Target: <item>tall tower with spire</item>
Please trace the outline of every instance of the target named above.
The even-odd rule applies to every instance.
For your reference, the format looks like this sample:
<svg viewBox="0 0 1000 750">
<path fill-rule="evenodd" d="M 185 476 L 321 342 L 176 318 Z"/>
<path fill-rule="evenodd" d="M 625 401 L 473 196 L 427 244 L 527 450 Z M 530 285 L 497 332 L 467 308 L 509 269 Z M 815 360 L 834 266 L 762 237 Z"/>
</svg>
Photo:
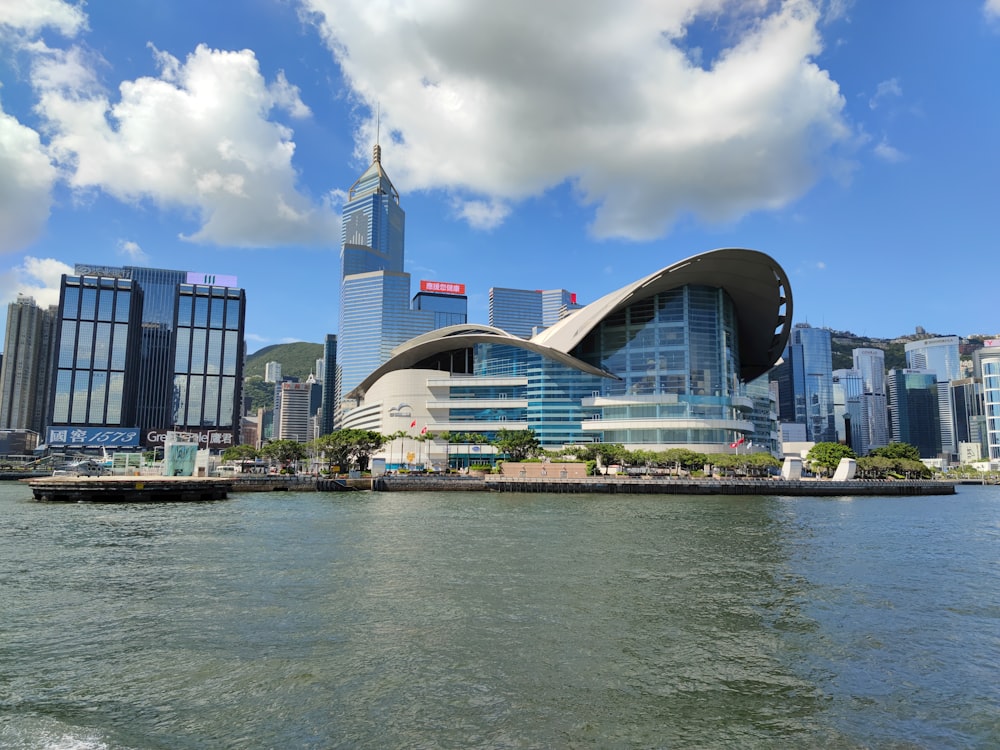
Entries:
<svg viewBox="0 0 1000 750">
<path fill-rule="evenodd" d="M 404 271 L 404 236 L 405 214 L 400 206 L 399 195 L 382 166 L 380 146 L 376 143 L 371 164 L 350 189 L 342 214 L 342 228 L 340 318 L 337 348 L 336 412 L 338 416 L 352 407 L 344 397 L 370 373 L 389 358 L 393 348 L 413 337 L 434 329 L 433 311 L 412 310 L 410 303 L 410 275 Z"/>
</svg>

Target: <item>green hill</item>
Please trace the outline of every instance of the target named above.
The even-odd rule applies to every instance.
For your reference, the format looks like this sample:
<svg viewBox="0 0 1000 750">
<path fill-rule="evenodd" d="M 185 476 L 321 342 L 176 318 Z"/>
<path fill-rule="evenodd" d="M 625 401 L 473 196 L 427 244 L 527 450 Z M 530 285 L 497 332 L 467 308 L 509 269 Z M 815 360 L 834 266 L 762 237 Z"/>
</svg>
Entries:
<svg viewBox="0 0 1000 750">
<path fill-rule="evenodd" d="M 265 372 L 265 367 L 268 362 L 275 361 L 280 363 L 282 367 L 282 376 L 297 377 L 301 382 L 308 378 L 309 374 L 314 373 L 316 360 L 322 358 L 324 353 L 324 344 L 304 342 L 272 345 L 259 350 L 247 357 L 244 369 L 244 378 L 259 377 L 263 379 Z"/>
</svg>

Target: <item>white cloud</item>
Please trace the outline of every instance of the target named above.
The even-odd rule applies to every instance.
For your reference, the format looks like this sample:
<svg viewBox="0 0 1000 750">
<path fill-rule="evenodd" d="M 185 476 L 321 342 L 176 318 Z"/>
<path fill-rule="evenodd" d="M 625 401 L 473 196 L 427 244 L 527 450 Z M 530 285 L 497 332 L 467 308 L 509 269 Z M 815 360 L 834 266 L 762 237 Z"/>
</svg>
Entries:
<svg viewBox="0 0 1000 750">
<path fill-rule="evenodd" d="M 902 90 L 897 78 L 892 78 L 878 83 L 875 95 L 870 99 L 869 105 L 872 110 L 876 109 L 882 101 L 888 97 L 902 97 Z"/>
<path fill-rule="evenodd" d="M 38 258 L 27 256 L 21 265 L 0 273 L 0 302 L 4 307 L 16 299 L 19 293 L 34 298 L 38 305 L 44 307 L 58 303 L 61 275 L 74 273 L 72 267 L 60 261 L 49 258 Z"/>
<path fill-rule="evenodd" d="M 202 225 L 189 237 L 192 241 L 237 246 L 262 246 L 335 243 L 339 237 L 339 217 L 324 200 L 316 201 L 298 191 L 292 159 L 295 147 L 290 129 L 271 117 L 282 110 L 294 118 L 308 116 L 309 111 L 283 73 L 270 85 L 263 79 L 253 51 L 227 52 L 200 46 L 183 61 L 154 48 L 152 52 L 160 67 L 160 76 L 121 82 L 118 101 L 113 101 L 97 85 L 85 56 L 76 47 L 67 51 L 39 50 L 32 75 L 40 99 L 36 110 L 46 119 L 50 153 L 65 170 L 70 187 L 81 190 L 97 188 L 125 202 L 150 201 L 161 207 L 179 207 L 192 210 Z"/>
<path fill-rule="evenodd" d="M 0 26 L 4 26 L 35 35 L 44 28 L 53 28 L 67 36 L 74 36 L 86 27 L 87 19 L 82 9 L 82 4 L 75 5 L 58 0 L 0 0 Z"/>
<path fill-rule="evenodd" d="M 876 156 L 884 161 L 891 163 L 898 163 L 907 159 L 906 155 L 901 151 L 889 144 L 885 137 L 875 146 L 873 150 Z"/>
<path fill-rule="evenodd" d="M 839 87 L 813 60 L 820 51 L 819 10 L 810 0 L 786 0 L 773 12 L 774 3 L 737 4 L 721 0 L 649 0 L 630 2 L 440 0 L 387 8 L 362 0 L 301 0 L 336 57 L 357 97 L 372 110 L 381 101 L 383 161 L 397 186 L 405 190 L 442 189 L 485 206 L 509 204 L 569 181 L 582 201 L 595 207 L 593 234 L 644 239 L 663 235 L 681 215 L 691 214 L 709 221 L 729 221 L 754 210 L 782 207 L 804 194 L 836 158 L 836 148 L 851 139 Z M 696 19 L 717 19 L 729 12 L 727 28 L 735 29 L 724 50 L 702 68 L 685 48 L 687 27 Z M 366 159 L 376 135 L 373 117 L 355 135 L 358 159 Z M 480 219 L 484 213 L 470 210 L 465 218 Z"/>
<path fill-rule="evenodd" d="M 494 201 L 470 200 L 463 201 L 457 200 L 452 204 L 456 214 L 476 229 L 489 230 L 501 225 L 511 211 L 510 207 L 502 202 Z"/>
<path fill-rule="evenodd" d="M 993 20 L 1000 19 L 1000 0 L 985 0 L 984 7 L 984 13 L 988 19 Z"/>
<path fill-rule="evenodd" d="M 149 256 L 142 249 L 138 243 L 128 240 L 119 240 L 117 245 L 119 254 L 127 258 L 130 263 L 134 263 L 142 265 L 149 261 Z"/>
<path fill-rule="evenodd" d="M 0 254 L 21 250 L 28 246 L 41 234 L 48 219 L 52 202 L 51 189 L 57 177 L 56 170 L 45 153 L 37 132 L 23 125 L 16 119 L 0 110 Z"/>
</svg>

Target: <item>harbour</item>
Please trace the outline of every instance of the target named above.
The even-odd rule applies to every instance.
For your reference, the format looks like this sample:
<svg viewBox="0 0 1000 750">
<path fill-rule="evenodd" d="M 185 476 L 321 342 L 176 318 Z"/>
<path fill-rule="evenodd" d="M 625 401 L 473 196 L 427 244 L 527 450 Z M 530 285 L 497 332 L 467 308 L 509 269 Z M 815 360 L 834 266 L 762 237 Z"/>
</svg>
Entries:
<svg viewBox="0 0 1000 750">
<path fill-rule="evenodd" d="M 1000 743 L 995 711 L 1000 692 L 990 670 L 1000 659 L 1000 591 L 995 552 L 1000 540 L 1000 487 L 958 485 L 955 496 L 838 498 L 823 497 L 643 495 L 464 492 L 235 492 L 223 503 L 38 504 L 24 483 L 0 484 L 0 581 L 5 595 L 4 638 L 0 646 L 0 746 L 13 750 L 44 747 L 113 750 L 406 747 L 683 747 L 990 748 Z"/>
</svg>

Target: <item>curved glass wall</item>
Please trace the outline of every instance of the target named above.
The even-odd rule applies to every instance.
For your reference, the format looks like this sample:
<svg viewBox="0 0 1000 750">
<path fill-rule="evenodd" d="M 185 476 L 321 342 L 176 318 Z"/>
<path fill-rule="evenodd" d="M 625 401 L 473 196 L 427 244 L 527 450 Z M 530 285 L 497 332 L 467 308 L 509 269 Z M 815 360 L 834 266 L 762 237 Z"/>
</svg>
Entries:
<svg viewBox="0 0 1000 750">
<path fill-rule="evenodd" d="M 602 432 L 603 441 L 627 444 L 651 444 L 718 445 L 734 439 L 734 425 L 748 422 L 749 401 L 745 398 L 739 375 L 738 343 L 734 305 L 723 289 L 694 285 L 672 289 L 641 300 L 606 317 L 571 353 L 585 361 L 614 373 L 621 380 L 595 379 L 594 404 L 600 403 L 600 419 L 607 424 Z"/>
</svg>

